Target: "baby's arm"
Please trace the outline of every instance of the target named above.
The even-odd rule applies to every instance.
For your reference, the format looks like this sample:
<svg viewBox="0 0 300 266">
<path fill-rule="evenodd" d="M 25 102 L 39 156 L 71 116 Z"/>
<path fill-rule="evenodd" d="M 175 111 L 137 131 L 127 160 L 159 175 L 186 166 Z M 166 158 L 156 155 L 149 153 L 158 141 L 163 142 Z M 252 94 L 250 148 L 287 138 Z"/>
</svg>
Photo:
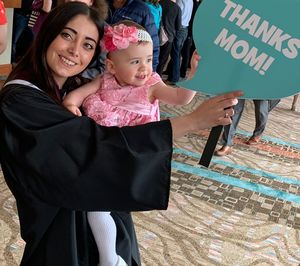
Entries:
<svg viewBox="0 0 300 266">
<path fill-rule="evenodd" d="M 197 51 L 194 51 L 191 59 L 191 69 L 189 73 L 187 79 L 189 80 L 190 78 L 191 80 L 194 75 L 198 67 L 198 64 L 201 58 L 198 54 Z"/>
<path fill-rule="evenodd" d="M 167 85 L 162 81 L 158 83 L 151 87 L 149 99 L 158 99 L 163 102 L 167 104 L 176 105 L 182 105 L 190 103 L 194 96 L 195 96 L 196 92 L 191 90 L 180 87 L 172 87 Z M 191 79 L 194 75 L 198 66 L 198 63 L 200 59 L 200 56 L 196 53 L 198 52 L 194 52 L 194 53 L 191 60 L 191 70 L 189 74 L 188 79 Z"/>
<path fill-rule="evenodd" d="M 95 78 L 95 79 L 88 83 L 78 88 L 66 95 L 66 96 L 63 101 L 63 105 L 70 111 L 75 114 L 75 115 L 80 116 L 82 115 L 79 108 L 82 104 L 85 99 L 86 98 L 91 94 L 95 93 L 100 87 L 100 85 L 102 77 L 100 75 Z"/>
</svg>

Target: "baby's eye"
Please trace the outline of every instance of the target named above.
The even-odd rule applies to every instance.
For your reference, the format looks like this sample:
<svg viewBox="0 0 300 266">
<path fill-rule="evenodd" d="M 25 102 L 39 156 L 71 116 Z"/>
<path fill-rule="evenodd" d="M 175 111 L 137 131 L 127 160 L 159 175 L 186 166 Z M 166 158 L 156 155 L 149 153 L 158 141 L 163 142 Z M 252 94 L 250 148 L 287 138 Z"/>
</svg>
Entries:
<svg viewBox="0 0 300 266">
<path fill-rule="evenodd" d="M 129 63 L 131 64 L 139 64 L 139 60 L 134 60 Z"/>
<path fill-rule="evenodd" d="M 148 58 L 147 60 L 147 64 L 148 63 L 152 62 L 152 58 Z"/>
</svg>

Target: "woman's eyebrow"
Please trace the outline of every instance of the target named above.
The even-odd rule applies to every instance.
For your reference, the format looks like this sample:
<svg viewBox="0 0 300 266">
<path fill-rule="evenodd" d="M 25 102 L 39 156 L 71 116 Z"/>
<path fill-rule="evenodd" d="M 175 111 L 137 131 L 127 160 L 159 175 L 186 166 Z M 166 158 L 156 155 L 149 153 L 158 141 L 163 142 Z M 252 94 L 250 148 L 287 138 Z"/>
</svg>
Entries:
<svg viewBox="0 0 300 266">
<path fill-rule="evenodd" d="M 75 29 L 68 27 L 63 28 L 66 29 L 67 29 L 71 31 L 75 34 L 79 34 L 78 33 Z M 98 42 L 94 39 L 90 37 L 86 36 L 85 39 L 95 42 L 96 45 L 97 43 Z"/>
</svg>

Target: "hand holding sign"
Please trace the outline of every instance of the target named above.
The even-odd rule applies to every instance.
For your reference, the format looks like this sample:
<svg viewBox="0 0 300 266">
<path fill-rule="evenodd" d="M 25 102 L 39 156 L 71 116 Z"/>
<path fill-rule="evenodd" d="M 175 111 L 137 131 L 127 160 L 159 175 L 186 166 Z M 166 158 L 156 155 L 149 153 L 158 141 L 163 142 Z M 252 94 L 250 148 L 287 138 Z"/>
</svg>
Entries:
<svg viewBox="0 0 300 266">
<path fill-rule="evenodd" d="M 195 15 L 193 26 L 193 36 L 197 50 L 201 57 L 201 62 L 193 79 L 177 84 L 188 88 L 201 91 L 205 93 L 214 95 L 242 88 L 244 94 L 243 98 L 256 99 L 277 99 L 292 95 L 299 91 L 300 83 L 300 77 L 298 73 L 300 62 L 298 51 L 300 47 L 299 31 L 297 23 L 298 13 L 300 4 L 298 0 L 288 0 L 284 1 L 274 0 L 257 1 L 237 0 L 204 0 Z M 201 165 L 208 166 L 219 137 L 222 127 L 216 127 L 212 130 L 200 161 Z M 284 15 L 281 10 L 285 10 Z"/>
<path fill-rule="evenodd" d="M 300 4 L 299 0 L 288 0 L 284 1 L 274 0 L 257 1 L 237 0 L 233 1 L 227 0 L 204 0 L 198 9 L 194 19 L 193 36 L 197 50 L 201 57 L 201 62 L 193 79 L 177 84 L 188 88 L 201 91 L 205 93 L 214 95 L 242 88 L 244 92 L 244 98 L 257 99 L 276 99 L 292 95 L 298 92 L 300 87 L 300 77 L 298 73 L 300 66 L 299 47 L 300 49 L 299 28 L 297 21 Z M 285 10 L 284 15 L 281 10 Z"/>
</svg>

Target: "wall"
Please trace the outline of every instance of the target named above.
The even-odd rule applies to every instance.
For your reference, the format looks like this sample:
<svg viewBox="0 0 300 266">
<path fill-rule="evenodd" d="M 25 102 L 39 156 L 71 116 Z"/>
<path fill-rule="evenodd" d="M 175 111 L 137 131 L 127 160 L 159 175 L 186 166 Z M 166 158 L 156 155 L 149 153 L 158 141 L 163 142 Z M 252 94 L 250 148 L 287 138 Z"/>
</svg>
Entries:
<svg viewBox="0 0 300 266">
<path fill-rule="evenodd" d="M 10 64 L 11 45 L 11 41 L 8 41 L 6 50 L 0 56 L 0 64 Z M 8 23 L 8 40 L 11 40 L 12 34 L 13 9 L 11 8 L 7 8 L 6 11 Z"/>
<path fill-rule="evenodd" d="M 6 11 L 8 23 L 8 40 L 7 47 L 3 54 L 0 55 L 0 76 L 6 75 L 10 72 L 11 68 L 11 62 L 10 58 L 11 56 L 11 40 L 12 36 L 13 16 L 13 8 L 16 7 L 20 7 L 21 5 L 21 0 L 3 0 L 4 4 L 6 8 Z"/>
</svg>

